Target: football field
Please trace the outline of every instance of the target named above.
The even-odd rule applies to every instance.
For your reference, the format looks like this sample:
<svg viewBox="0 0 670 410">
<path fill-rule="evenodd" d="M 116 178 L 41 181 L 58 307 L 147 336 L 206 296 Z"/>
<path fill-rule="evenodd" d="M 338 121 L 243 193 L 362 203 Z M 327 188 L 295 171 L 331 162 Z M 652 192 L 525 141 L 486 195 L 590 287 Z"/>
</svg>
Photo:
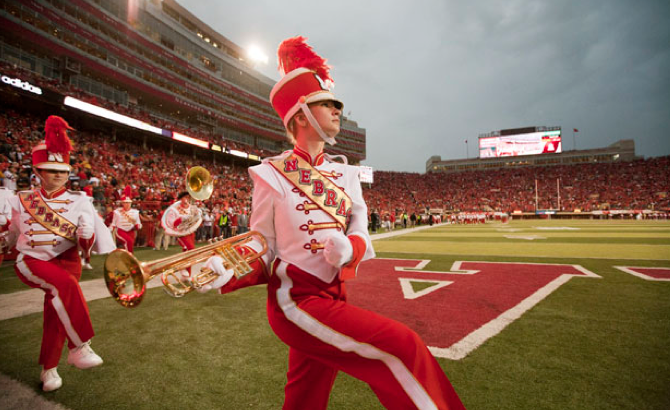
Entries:
<svg viewBox="0 0 670 410">
<path fill-rule="evenodd" d="M 348 284 L 350 302 L 402 321 L 419 333 L 439 361 L 468 409 L 669 409 L 670 403 L 670 222 L 653 221 L 532 221 L 475 225 L 440 225 L 426 229 L 401 231 L 399 236 L 373 236 L 378 258 L 361 266 L 358 278 Z M 173 300 L 159 288 L 150 289 L 140 307 L 127 310 L 108 297 L 88 301 L 95 331 L 92 347 L 106 362 L 100 367 L 83 371 L 67 366 L 65 351 L 59 369 L 64 387 L 52 393 L 40 392 L 38 359 L 41 334 L 41 312 L 10 314 L 0 321 L 0 373 L 13 381 L 0 387 L 0 408 L 33 408 L 40 397 L 68 409 L 279 409 L 282 405 L 288 349 L 272 332 L 265 317 L 265 287 L 246 288 L 225 296 L 195 293 Z M 329 409 L 382 409 L 375 396 L 365 384 L 340 372 L 333 388 Z M 10 262 L 0 267 L 0 310 L 23 303 L 19 293 L 28 289 L 16 277 Z M 104 255 L 93 258 L 94 271 L 85 271 L 82 280 L 105 287 L 101 280 Z M 135 252 L 140 260 L 151 260 L 179 250 L 175 247 L 166 252 L 141 249 Z"/>
</svg>

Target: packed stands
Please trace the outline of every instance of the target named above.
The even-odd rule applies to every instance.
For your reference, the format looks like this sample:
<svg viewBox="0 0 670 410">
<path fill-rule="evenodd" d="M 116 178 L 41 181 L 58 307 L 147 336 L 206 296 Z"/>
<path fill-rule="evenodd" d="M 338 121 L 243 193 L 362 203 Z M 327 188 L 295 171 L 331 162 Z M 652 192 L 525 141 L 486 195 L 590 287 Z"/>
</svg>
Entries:
<svg viewBox="0 0 670 410">
<path fill-rule="evenodd" d="M 421 213 L 427 208 L 469 212 L 473 211 L 532 212 L 536 210 L 535 186 L 536 180 L 538 194 L 537 209 L 590 212 L 600 210 L 619 210 L 670 209 L 670 172 L 670 157 L 665 156 L 620 163 L 598 163 L 466 172 L 447 174 L 433 173 L 425 174 L 375 171 L 375 184 L 364 189 L 369 207 L 387 210 L 404 210 Z M 560 209 L 558 204 L 560 191 Z"/>
<path fill-rule="evenodd" d="M 420 215 L 439 208 L 443 213 L 462 212 L 532 212 L 536 210 L 535 185 L 537 180 L 537 209 L 590 212 L 601 210 L 670 210 L 670 173 L 670 156 L 617 163 L 602 163 L 523 168 L 443 174 L 435 173 L 426 174 L 380 171 L 376 172 L 374 185 L 363 184 L 363 192 L 370 211 L 377 213 L 382 221 L 392 215 L 399 222 L 403 213 Z M 92 198 L 103 217 L 110 212 L 124 191 L 129 191 L 148 222 L 145 243 L 149 243 L 154 221 L 161 209 L 173 202 L 179 192 L 185 190 L 184 178 L 187 168 L 201 164 L 210 170 L 216 179 L 216 188 L 212 198 L 200 205 L 210 211 L 215 221 L 224 213 L 250 212 L 252 186 L 246 169 L 249 164 L 223 163 L 180 153 L 171 153 L 166 146 L 155 142 L 151 145 L 132 139 L 114 139 L 98 132 L 79 130 L 71 134 L 76 149 L 72 159 L 71 188 L 86 191 Z M 3 170 L 18 172 L 16 181 L 20 190 L 30 186 L 30 150 L 42 137 L 43 118 L 6 109 L 0 116 L 0 160 Z M 560 191 L 560 210 L 558 205 Z"/>
</svg>

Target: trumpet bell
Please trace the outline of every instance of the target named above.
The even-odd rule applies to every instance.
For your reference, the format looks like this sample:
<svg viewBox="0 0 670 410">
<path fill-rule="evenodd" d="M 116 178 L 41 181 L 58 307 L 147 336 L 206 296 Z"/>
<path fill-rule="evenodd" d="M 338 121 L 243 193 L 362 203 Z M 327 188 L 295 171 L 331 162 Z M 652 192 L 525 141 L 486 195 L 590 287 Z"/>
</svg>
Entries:
<svg viewBox="0 0 670 410">
<path fill-rule="evenodd" d="M 186 188 L 191 197 L 197 200 L 206 200 L 210 198 L 213 192 L 213 180 L 209 171 L 203 167 L 197 166 L 189 169 L 186 176 Z"/>
<path fill-rule="evenodd" d="M 142 267 L 139 261 L 131 254 L 125 250 L 117 249 L 109 254 L 105 260 L 104 275 L 107 288 L 114 299 L 123 306 L 131 308 L 139 305 L 146 291 L 146 278 L 144 278 Z"/>
</svg>

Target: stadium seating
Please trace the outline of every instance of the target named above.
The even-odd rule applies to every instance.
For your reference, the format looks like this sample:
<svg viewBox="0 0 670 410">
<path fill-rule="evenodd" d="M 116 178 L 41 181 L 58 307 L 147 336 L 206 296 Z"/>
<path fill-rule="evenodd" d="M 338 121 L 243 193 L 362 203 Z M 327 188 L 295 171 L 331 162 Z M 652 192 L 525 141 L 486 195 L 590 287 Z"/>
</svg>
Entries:
<svg viewBox="0 0 670 410">
<path fill-rule="evenodd" d="M 383 218 L 392 212 L 400 222 L 400 212 L 421 214 L 430 209 L 471 212 L 479 211 L 530 212 L 535 211 L 535 183 L 537 179 L 539 209 L 557 209 L 559 186 L 561 210 L 573 211 L 665 209 L 670 209 L 670 173 L 670 156 L 617 163 L 600 163 L 466 172 L 450 174 L 423 174 L 402 172 L 376 171 L 374 185 L 364 184 L 363 191 L 370 212 L 375 211 Z M 114 142 L 107 136 L 80 130 L 71 134 L 76 149 L 72 159 L 73 171 L 71 177 L 73 189 L 82 189 L 96 198 L 96 204 L 103 215 L 111 211 L 124 191 L 129 191 L 149 223 L 143 236 L 148 244 L 160 208 L 173 202 L 179 192 L 185 190 L 184 176 L 189 166 L 202 165 L 211 170 L 216 179 L 216 189 L 211 199 L 202 204 L 213 212 L 215 218 L 228 209 L 250 210 L 252 185 L 245 167 L 217 164 L 210 161 L 197 161 L 191 156 L 169 152 L 167 147 L 158 146 L 145 148 L 133 142 L 120 139 Z M 43 119 L 9 110 L 0 114 L 0 161 L 3 173 L 10 163 L 20 163 L 29 174 L 31 147 L 42 138 Z M 100 180 L 95 196 L 92 181 Z"/>
</svg>

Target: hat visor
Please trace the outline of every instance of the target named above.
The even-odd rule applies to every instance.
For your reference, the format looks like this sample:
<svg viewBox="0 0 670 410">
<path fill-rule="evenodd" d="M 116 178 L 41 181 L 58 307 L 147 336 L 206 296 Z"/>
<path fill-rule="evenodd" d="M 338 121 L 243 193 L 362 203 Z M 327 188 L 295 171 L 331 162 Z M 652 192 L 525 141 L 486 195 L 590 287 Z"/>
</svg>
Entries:
<svg viewBox="0 0 670 410">
<path fill-rule="evenodd" d="M 338 99 L 335 96 L 332 92 L 327 91 L 315 93 L 310 96 L 306 98 L 306 103 L 309 104 L 322 101 L 333 101 L 337 109 L 342 110 L 344 104 Z"/>
<path fill-rule="evenodd" d="M 51 170 L 68 171 L 72 170 L 69 164 L 54 162 L 44 162 L 46 163 L 41 163 L 33 166 L 36 168 L 39 169 Z"/>
</svg>

